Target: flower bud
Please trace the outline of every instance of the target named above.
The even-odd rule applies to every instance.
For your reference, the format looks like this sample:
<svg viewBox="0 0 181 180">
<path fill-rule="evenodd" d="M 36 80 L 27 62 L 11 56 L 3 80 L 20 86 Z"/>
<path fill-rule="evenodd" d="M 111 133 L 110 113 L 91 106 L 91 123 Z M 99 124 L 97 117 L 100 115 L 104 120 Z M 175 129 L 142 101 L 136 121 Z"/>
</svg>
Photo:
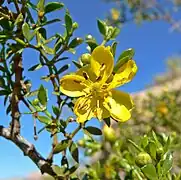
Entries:
<svg viewBox="0 0 181 180">
<path fill-rule="evenodd" d="M 90 60 L 91 56 L 89 53 L 87 53 L 83 54 L 80 58 L 80 61 L 84 64 L 82 65 L 90 64 Z"/>
<path fill-rule="evenodd" d="M 103 127 L 103 133 L 106 140 L 110 142 L 114 142 L 116 139 L 116 134 L 113 128 L 109 127 L 106 125 Z"/>
<path fill-rule="evenodd" d="M 37 98 L 33 100 L 32 104 L 35 105 L 35 106 L 39 104 L 39 100 Z"/>
<path fill-rule="evenodd" d="M 149 154 L 145 152 L 140 152 L 137 157 L 136 156 L 135 162 L 137 166 L 142 167 L 147 164 L 152 163 L 152 160 Z"/>
<path fill-rule="evenodd" d="M 74 31 L 76 29 L 79 27 L 77 22 L 74 22 L 72 26 Z"/>
</svg>

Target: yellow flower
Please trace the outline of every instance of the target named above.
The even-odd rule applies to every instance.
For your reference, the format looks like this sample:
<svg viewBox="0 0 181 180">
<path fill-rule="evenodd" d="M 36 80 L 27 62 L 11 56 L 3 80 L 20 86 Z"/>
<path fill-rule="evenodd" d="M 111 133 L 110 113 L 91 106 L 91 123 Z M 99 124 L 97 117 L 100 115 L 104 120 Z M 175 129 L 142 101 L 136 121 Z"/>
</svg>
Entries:
<svg viewBox="0 0 181 180">
<path fill-rule="evenodd" d="M 168 110 L 167 106 L 165 102 L 161 102 L 157 107 L 157 112 L 158 112 L 164 115 L 168 114 Z"/>
<path fill-rule="evenodd" d="M 111 9 L 111 13 L 112 19 L 116 21 L 117 20 L 118 20 L 120 16 L 120 12 L 116 9 L 112 8 L 114 9 Z"/>
<path fill-rule="evenodd" d="M 100 120 L 111 116 L 115 120 L 123 122 L 130 119 L 131 115 L 130 111 L 131 111 L 133 107 L 133 103 L 131 97 L 126 93 L 113 89 L 126 83 L 132 80 L 137 71 L 137 67 L 134 61 L 130 60 L 120 67 L 120 69 L 115 73 L 113 73 L 114 59 L 109 47 L 99 46 L 94 49 L 91 55 L 90 64 L 81 68 L 75 73 L 69 75 L 65 75 L 60 81 L 60 91 L 66 95 L 72 97 L 79 97 L 75 103 L 74 112 L 77 116 L 77 120 L 79 123 L 83 123 L 87 120 L 89 120 L 94 117 Z"/>
</svg>

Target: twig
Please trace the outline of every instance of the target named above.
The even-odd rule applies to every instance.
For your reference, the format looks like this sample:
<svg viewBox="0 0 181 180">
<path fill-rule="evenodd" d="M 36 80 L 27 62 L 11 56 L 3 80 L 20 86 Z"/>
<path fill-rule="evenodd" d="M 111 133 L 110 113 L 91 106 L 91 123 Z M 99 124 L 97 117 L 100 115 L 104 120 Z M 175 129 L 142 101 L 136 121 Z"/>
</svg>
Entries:
<svg viewBox="0 0 181 180">
<path fill-rule="evenodd" d="M 56 176 L 56 175 L 53 170 L 51 166 L 41 155 L 36 149 L 33 144 L 32 144 L 29 142 L 24 138 L 20 135 L 19 134 L 15 135 L 12 139 L 11 134 L 11 130 L 10 128 L 6 128 L 2 126 L 0 126 L 0 136 L 5 138 L 5 139 L 9 140 L 18 146 L 24 154 L 24 155 L 29 157 L 37 166 L 41 171 L 42 175 L 44 173 L 46 173 L 54 177 Z"/>
</svg>

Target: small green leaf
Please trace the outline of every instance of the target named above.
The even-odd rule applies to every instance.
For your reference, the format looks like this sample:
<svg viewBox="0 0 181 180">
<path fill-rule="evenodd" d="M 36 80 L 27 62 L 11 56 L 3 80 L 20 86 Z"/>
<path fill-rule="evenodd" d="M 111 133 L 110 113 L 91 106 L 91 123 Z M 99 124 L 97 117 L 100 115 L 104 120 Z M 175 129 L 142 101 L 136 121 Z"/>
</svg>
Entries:
<svg viewBox="0 0 181 180">
<path fill-rule="evenodd" d="M 64 7 L 64 4 L 59 2 L 49 2 L 45 7 L 45 14 L 48 13 L 61 9 Z"/>
<path fill-rule="evenodd" d="M 39 0 L 37 4 L 37 6 L 38 10 L 43 11 L 44 11 L 45 0 Z"/>
<path fill-rule="evenodd" d="M 1 75 L 0 78 L 0 87 L 3 88 L 5 87 L 5 81 L 3 77 Z"/>
<path fill-rule="evenodd" d="M 53 151 L 54 154 L 57 154 L 61 152 L 66 149 L 69 145 L 69 140 L 62 140 L 61 142 L 56 145 Z"/>
<path fill-rule="evenodd" d="M 26 94 L 25 97 L 28 97 L 37 96 L 39 91 L 37 90 L 33 91 L 32 91 Z"/>
<path fill-rule="evenodd" d="M 111 51 L 113 55 L 114 58 L 115 56 L 116 50 L 118 42 L 117 44 L 117 42 L 113 42 L 111 46 Z"/>
<path fill-rule="evenodd" d="M 63 66 L 57 71 L 57 74 L 60 74 L 67 70 L 70 66 L 70 64 L 67 64 Z"/>
<path fill-rule="evenodd" d="M 43 67 L 41 64 L 37 64 L 28 69 L 28 71 L 33 71 L 38 70 Z"/>
<path fill-rule="evenodd" d="M 97 22 L 98 28 L 100 32 L 103 36 L 106 36 L 107 30 L 106 23 L 103 21 L 98 19 Z"/>
<path fill-rule="evenodd" d="M 141 169 L 144 174 L 148 179 L 153 180 L 157 180 L 158 179 L 157 176 L 156 169 L 154 165 L 152 164 L 148 164 L 146 165 L 142 168 Z"/>
<path fill-rule="evenodd" d="M 98 128 L 90 126 L 83 128 L 88 131 L 90 133 L 94 135 L 102 135 L 102 131 Z"/>
<path fill-rule="evenodd" d="M 72 142 L 69 148 L 69 150 L 74 160 L 79 163 L 79 153 L 78 148 L 76 143 Z"/>
<path fill-rule="evenodd" d="M 144 149 L 148 144 L 148 138 L 145 134 L 141 141 L 141 145 L 143 148 Z"/>
<path fill-rule="evenodd" d="M 21 12 L 16 19 L 14 25 L 16 25 L 21 22 L 23 21 L 23 16 Z"/>
<path fill-rule="evenodd" d="M 132 58 L 134 55 L 134 49 L 130 48 L 131 49 L 128 49 L 124 51 L 123 52 L 119 57 L 115 66 L 113 70 L 115 72 L 117 72 L 121 66 L 127 62 L 128 60 L 132 59 Z"/>
<path fill-rule="evenodd" d="M 78 169 L 79 165 L 80 164 L 75 164 L 75 165 L 71 167 L 68 171 L 68 174 L 72 174 L 73 173 Z M 74 179 L 76 180 L 78 178 Z"/>
<path fill-rule="evenodd" d="M 53 170 L 56 174 L 57 175 L 60 177 L 60 176 L 64 177 L 65 171 L 66 170 L 65 167 L 60 167 L 57 165 L 53 165 L 52 168 Z"/>
<path fill-rule="evenodd" d="M 70 48 L 74 48 L 81 44 L 82 44 L 83 40 L 84 39 L 79 38 L 75 38 L 70 42 L 69 47 Z"/>
<path fill-rule="evenodd" d="M 116 27 L 115 27 L 111 35 L 110 39 L 115 39 L 119 34 L 120 33 L 120 29 Z"/>
<path fill-rule="evenodd" d="M 54 106 L 52 106 L 53 113 L 57 116 L 59 116 L 60 112 L 60 109 L 58 107 Z"/>
<path fill-rule="evenodd" d="M 0 71 L 5 72 L 6 72 L 6 69 L 2 66 L 0 66 Z"/>
<path fill-rule="evenodd" d="M 33 39 L 34 35 L 34 33 L 31 33 L 30 30 L 29 26 L 25 21 L 24 24 L 22 26 L 22 31 L 24 36 L 27 40 L 29 42 Z"/>
<path fill-rule="evenodd" d="M 44 85 L 41 85 L 38 92 L 38 98 L 40 102 L 43 106 L 46 106 L 47 105 L 47 101 L 48 101 L 46 89 L 42 86 Z"/>
<path fill-rule="evenodd" d="M 90 40 L 86 40 L 86 42 L 89 46 L 91 50 L 91 53 L 98 45 L 96 41 L 97 40 L 92 39 Z"/>
<path fill-rule="evenodd" d="M 0 90 L 0 96 L 9 95 L 11 93 L 7 90 Z"/>
<path fill-rule="evenodd" d="M 54 49 L 51 48 L 45 45 L 42 45 L 42 47 L 46 53 L 51 55 L 54 54 L 55 54 L 55 53 Z"/>
<path fill-rule="evenodd" d="M 47 39 L 47 35 L 46 30 L 45 28 L 41 28 L 40 27 L 39 32 L 44 39 Z"/>
<path fill-rule="evenodd" d="M 50 124 L 52 122 L 51 119 L 47 118 L 49 117 L 43 116 L 39 116 L 37 117 L 39 121 L 45 124 Z"/>
<path fill-rule="evenodd" d="M 73 24 L 72 19 L 69 12 L 67 11 L 65 15 L 65 23 L 68 36 L 69 35 L 72 33 L 72 26 Z"/>
<path fill-rule="evenodd" d="M 165 156 L 163 162 L 162 168 L 161 168 L 163 176 L 165 174 L 166 174 L 171 170 L 173 162 L 173 157 L 171 153 L 169 152 L 164 155 Z"/>
<path fill-rule="evenodd" d="M 156 150 L 157 148 L 155 143 L 154 142 L 150 142 L 149 145 L 149 151 L 152 158 L 156 159 Z"/>
</svg>

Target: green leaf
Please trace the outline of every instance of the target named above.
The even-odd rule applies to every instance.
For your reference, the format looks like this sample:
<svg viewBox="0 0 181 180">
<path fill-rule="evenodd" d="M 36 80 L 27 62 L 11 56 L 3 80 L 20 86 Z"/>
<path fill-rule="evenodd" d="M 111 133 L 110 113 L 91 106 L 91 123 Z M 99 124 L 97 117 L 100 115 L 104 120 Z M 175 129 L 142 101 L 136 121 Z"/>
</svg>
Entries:
<svg viewBox="0 0 181 180">
<path fill-rule="evenodd" d="M 61 142 L 56 145 L 53 151 L 54 154 L 57 154 L 61 152 L 66 149 L 69 145 L 69 142 L 71 141 L 67 140 L 62 140 Z"/>
<path fill-rule="evenodd" d="M 5 72 L 6 72 L 6 69 L 2 66 L 0 64 L 0 71 Z"/>
<path fill-rule="evenodd" d="M 148 144 L 148 138 L 145 134 L 141 141 L 141 145 L 143 148 L 144 149 Z"/>
<path fill-rule="evenodd" d="M 67 11 L 65 15 L 65 23 L 68 36 L 69 35 L 72 33 L 72 26 L 73 24 L 72 19 L 69 12 Z"/>
<path fill-rule="evenodd" d="M 60 48 L 63 42 L 63 37 L 60 36 L 57 41 L 54 47 L 55 52 L 57 52 Z"/>
<path fill-rule="evenodd" d="M 90 133 L 94 135 L 102 135 L 102 131 L 98 128 L 90 126 L 83 128 L 88 131 Z"/>
<path fill-rule="evenodd" d="M 62 20 L 58 19 L 53 19 L 49 21 L 47 21 L 41 24 L 43 26 L 51 24 L 56 22 L 60 22 Z"/>
<path fill-rule="evenodd" d="M 23 21 L 23 16 L 21 12 L 16 19 L 14 25 L 16 25 L 21 22 Z"/>
<path fill-rule="evenodd" d="M 157 148 L 155 143 L 154 142 L 150 142 L 149 145 L 149 151 L 152 158 L 156 159 L 156 152 Z"/>
<path fill-rule="evenodd" d="M 121 66 L 127 62 L 129 60 L 133 58 L 134 54 L 134 49 L 130 48 L 124 51 L 123 52 L 119 57 L 115 66 L 113 70 L 115 72 L 117 72 Z"/>
<path fill-rule="evenodd" d="M 28 69 L 28 71 L 33 71 L 38 70 L 43 67 L 41 64 L 37 64 Z"/>
<path fill-rule="evenodd" d="M 47 105 L 47 101 L 48 101 L 46 89 L 42 86 L 44 85 L 41 85 L 38 92 L 38 98 L 40 102 L 43 106 L 46 106 Z"/>
<path fill-rule="evenodd" d="M 39 0 L 37 4 L 37 6 L 38 10 L 43 11 L 44 11 L 45 0 Z"/>
<path fill-rule="evenodd" d="M 154 165 L 152 164 L 148 164 L 146 165 L 142 168 L 141 169 L 144 174 L 148 179 L 153 180 L 157 180 L 158 179 L 157 176 L 156 169 Z"/>
<path fill-rule="evenodd" d="M 11 93 L 7 90 L 0 90 L 0 96 L 9 95 Z"/>
<path fill-rule="evenodd" d="M 3 88 L 5 87 L 5 81 L 3 77 L 1 75 L 0 78 L 0 87 Z"/>
<path fill-rule="evenodd" d="M 49 2 L 45 7 L 45 11 L 44 9 L 46 15 L 47 12 L 48 13 L 61 9 L 64 7 L 64 4 L 59 2 Z"/>
<path fill-rule="evenodd" d="M 34 35 L 34 33 L 31 33 L 30 30 L 29 26 L 25 21 L 24 24 L 22 26 L 22 31 L 24 36 L 27 40 L 29 42 L 33 39 Z"/>
<path fill-rule="evenodd" d="M 117 44 L 117 42 L 113 42 L 113 44 L 111 46 L 111 51 L 113 55 L 114 58 L 115 56 L 116 50 L 118 42 Z"/>
<path fill-rule="evenodd" d="M 57 175 L 60 177 L 60 176 L 64 177 L 65 171 L 66 170 L 65 167 L 60 167 L 57 165 L 53 165 L 52 168 L 53 170 L 56 174 Z"/>
<path fill-rule="evenodd" d="M 97 42 L 93 39 L 89 40 L 86 40 L 86 42 L 89 46 L 91 50 L 91 52 L 98 46 Z"/>
<path fill-rule="evenodd" d="M 80 164 L 75 164 L 75 165 L 71 167 L 68 171 L 68 174 L 72 174 L 73 173 L 78 169 L 79 165 Z M 74 179 L 77 180 L 77 179 L 78 178 Z"/>
<path fill-rule="evenodd" d="M 166 174 L 171 170 L 173 162 L 173 157 L 171 153 L 169 152 L 164 155 L 164 157 L 165 155 L 162 167 L 161 171 L 162 169 L 162 173 L 163 175 Z"/>
<path fill-rule="evenodd" d="M 120 29 L 116 27 L 115 27 L 110 37 L 110 39 L 114 39 L 119 35 L 120 31 Z"/>
<path fill-rule="evenodd" d="M 45 28 L 41 28 L 40 27 L 39 32 L 44 39 L 47 39 L 47 35 L 46 30 Z"/>
<path fill-rule="evenodd" d="M 74 48 L 81 44 L 82 44 L 83 40 L 84 39 L 79 38 L 75 38 L 70 42 L 69 47 L 70 48 Z"/>
<path fill-rule="evenodd" d="M 74 160 L 78 163 L 79 163 L 79 153 L 78 148 L 76 143 L 72 142 L 69 148 L 69 150 Z"/>
<path fill-rule="evenodd" d="M 37 117 L 39 121 L 45 124 L 49 124 L 53 121 L 52 120 L 45 116 L 39 116 Z"/>
<path fill-rule="evenodd" d="M 103 21 L 98 19 L 97 22 L 98 28 L 100 32 L 103 36 L 106 36 L 107 30 L 106 23 Z"/>
<path fill-rule="evenodd" d="M 67 70 L 70 66 L 70 64 L 67 64 L 63 66 L 57 71 L 57 74 L 60 74 Z"/>
<path fill-rule="evenodd" d="M 57 116 L 59 116 L 60 112 L 60 109 L 58 107 L 54 106 L 52 106 L 53 113 Z"/>
<path fill-rule="evenodd" d="M 55 53 L 54 49 L 51 48 L 45 45 L 42 45 L 43 50 L 48 54 L 53 55 L 51 54 L 55 54 Z"/>
<path fill-rule="evenodd" d="M 111 123 L 110 117 L 106 118 L 103 119 L 107 126 L 110 127 Z"/>
<path fill-rule="evenodd" d="M 33 91 L 32 91 L 26 94 L 25 97 L 28 97 L 37 96 L 39 91 L 37 90 Z"/>
</svg>

